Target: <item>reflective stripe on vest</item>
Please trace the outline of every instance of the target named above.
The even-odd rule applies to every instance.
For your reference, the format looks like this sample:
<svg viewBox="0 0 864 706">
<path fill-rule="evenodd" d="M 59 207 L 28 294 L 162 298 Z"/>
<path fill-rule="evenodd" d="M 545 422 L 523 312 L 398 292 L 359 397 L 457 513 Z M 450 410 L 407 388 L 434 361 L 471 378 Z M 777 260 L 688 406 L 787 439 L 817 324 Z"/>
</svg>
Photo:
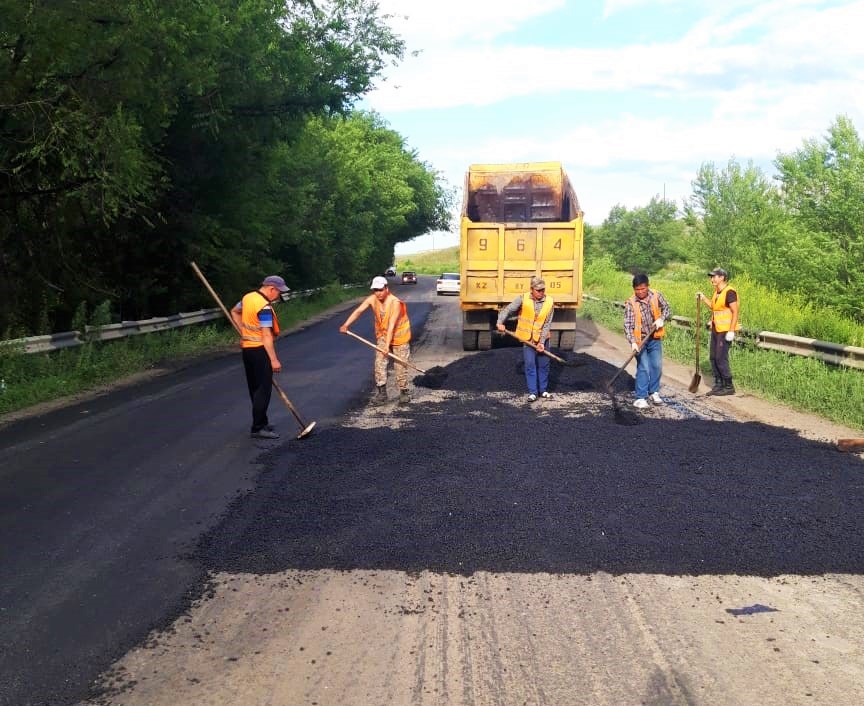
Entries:
<svg viewBox="0 0 864 706">
<path fill-rule="evenodd" d="M 535 314 L 534 300 L 529 294 L 523 295 L 522 307 L 517 322 L 515 334 L 520 341 L 539 343 L 542 329 L 553 307 L 554 302 L 552 296 L 546 296 L 539 312 Z"/>
<path fill-rule="evenodd" d="M 389 303 L 389 297 L 393 297 L 398 306 L 398 312 L 396 324 L 394 328 L 393 338 L 391 342 L 393 346 L 403 345 L 411 341 L 411 337 L 410 322 L 407 315 L 407 306 L 393 294 L 389 294 L 382 311 L 377 300 L 373 308 L 373 312 L 375 316 L 375 328 L 376 338 L 386 337 L 389 326 L 389 322 L 392 309 Z"/>
<path fill-rule="evenodd" d="M 641 302 L 634 294 L 630 299 L 634 312 L 635 319 L 633 336 L 637 344 L 641 343 L 642 335 L 642 307 L 640 303 Z M 652 325 L 654 320 L 661 318 L 662 314 L 659 303 L 659 296 L 653 290 L 649 290 L 648 300 L 653 316 Z M 665 326 L 654 332 L 653 338 L 658 339 L 662 339 L 665 335 Z"/>
<path fill-rule="evenodd" d="M 715 292 L 712 298 L 712 321 L 715 332 L 725 332 L 730 330 L 732 319 L 732 312 L 726 303 L 727 293 L 730 291 L 737 293 L 737 291 L 728 284 L 719 292 Z M 736 331 L 741 329 L 740 321 L 736 323 Z"/>
<path fill-rule="evenodd" d="M 253 348 L 263 346 L 263 337 L 258 315 L 261 310 L 270 303 L 268 299 L 258 290 L 245 294 L 241 302 L 241 348 Z M 275 338 L 279 333 L 278 320 L 275 311 L 271 311 L 273 318 L 273 334 Z"/>
</svg>

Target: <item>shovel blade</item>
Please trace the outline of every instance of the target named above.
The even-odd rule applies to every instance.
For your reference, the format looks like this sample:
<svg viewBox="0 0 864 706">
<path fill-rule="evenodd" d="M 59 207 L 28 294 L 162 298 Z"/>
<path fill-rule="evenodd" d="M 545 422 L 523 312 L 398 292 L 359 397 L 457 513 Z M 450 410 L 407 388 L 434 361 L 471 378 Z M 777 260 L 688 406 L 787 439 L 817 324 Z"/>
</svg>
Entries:
<svg viewBox="0 0 864 706">
<path fill-rule="evenodd" d="M 701 375 L 697 373 L 698 374 L 694 374 L 690 384 L 688 388 L 689 392 L 694 393 L 698 391 L 699 386 L 701 382 Z"/>
</svg>

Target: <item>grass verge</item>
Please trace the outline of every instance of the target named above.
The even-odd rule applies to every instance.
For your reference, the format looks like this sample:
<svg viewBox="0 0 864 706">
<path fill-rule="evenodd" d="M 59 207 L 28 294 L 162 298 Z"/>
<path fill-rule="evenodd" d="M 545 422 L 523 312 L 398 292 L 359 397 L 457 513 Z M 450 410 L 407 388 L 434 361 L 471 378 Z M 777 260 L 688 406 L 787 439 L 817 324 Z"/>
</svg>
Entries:
<svg viewBox="0 0 864 706">
<path fill-rule="evenodd" d="M 88 343 L 78 347 L 42 354 L 0 353 L 0 377 L 4 384 L 0 393 L 0 415 L 20 410 L 33 405 L 74 395 L 115 382 L 132 375 L 215 352 L 237 350 L 237 335 L 226 320 L 99 343 Z M 366 290 L 344 290 L 338 286 L 330 286 L 313 296 L 279 305 L 277 310 L 281 329 L 286 330 L 335 305 L 366 294 Z"/>
<path fill-rule="evenodd" d="M 429 251 L 398 257 L 396 264 L 398 274 L 406 270 L 426 274 L 439 275 L 444 272 L 460 272 L 460 260 L 459 245 L 439 250 Z"/>
<path fill-rule="evenodd" d="M 740 339 L 730 351 L 730 362 L 736 386 L 769 400 L 779 402 L 795 409 L 816 414 L 830 420 L 858 429 L 864 429 L 864 372 L 855 369 L 831 366 L 814 359 L 760 349 Z M 664 356 L 681 363 L 695 365 L 695 344 L 692 331 L 669 325 L 664 342 Z M 623 336 L 623 310 L 608 303 L 584 300 L 582 315 Z M 700 370 L 703 376 L 711 380 L 711 370 L 706 340 L 703 336 L 700 359 Z M 609 296 L 599 291 L 591 291 L 597 296 Z"/>
</svg>

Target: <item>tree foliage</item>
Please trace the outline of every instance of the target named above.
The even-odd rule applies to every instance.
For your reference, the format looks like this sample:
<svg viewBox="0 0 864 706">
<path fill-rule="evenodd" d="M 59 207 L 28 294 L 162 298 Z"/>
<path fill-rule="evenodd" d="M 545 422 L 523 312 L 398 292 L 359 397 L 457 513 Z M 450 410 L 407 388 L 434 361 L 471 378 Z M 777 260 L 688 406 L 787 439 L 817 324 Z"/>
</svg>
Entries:
<svg viewBox="0 0 864 706">
<path fill-rule="evenodd" d="M 807 140 L 802 147 L 792 153 L 779 155 L 775 162 L 778 172 L 776 185 L 751 163 L 743 167 L 733 159 L 721 170 L 711 163 L 703 163 L 693 184 L 693 193 L 685 208 L 687 222 L 695 234 L 695 247 L 690 259 L 704 268 L 722 265 L 734 273 L 743 273 L 776 289 L 803 292 L 813 300 L 847 315 L 862 318 L 861 300 L 864 295 L 864 148 L 852 123 L 841 116 L 830 128 L 824 140 Z"/>
<path fill-rule="evenodd" d="M 864 171 L 864 145 L 853 124 L 847 117 L 841 116 L 835 120 L 822 140 L 807 140 L 802 147 L 792 153 L 779 155 L 775 163 L 778 170 L 783 204 L 800 229 L 808 234 L 809 255 L 818 265 L 816 272 L 810 273 L 805 286 L 817 301 L 864 320 Z"/>
<path fill-rule="evenodd" d="M 609 255 L 620 269 L 635 272 L 654 273 L 675 257 L 683 236 L 683 226 L 676 218 L 677 208 L 675 203 L 654 196 L 646 207 L 641 207 L 630 210 L 620 205 L 614 206 L 600 228 L 592 234 L 593 247 Z"/>
<path fill-rule="evenodd" d="M 169 313 L 208 301 L 189 274 L 188 259 L 197 258 L 218 288 L 237 293 L 270 271 L 285 272 L 295 285 L 310 286 L 379 269 L 390 262 L 393 244 L 441 225 L 445 212 L 438 175 L 402 144 L 401 138 L 371 116 L 348 117 L 355 99 L 367 92 L 388 62 L 400 59 L 403 47 L 371 0 L 201 0 L 179 3 L 95 0 L 41 3 L 0 0 L 0 177 L 0 332 L 42 333 L 68 324 L 80 304 L 112 300 L 115 314 L 128 319 Z M 352 158 L 366 177 L 351 174 Z M 317 150 L 326 147 L 329 161 Z"/>
</svg>

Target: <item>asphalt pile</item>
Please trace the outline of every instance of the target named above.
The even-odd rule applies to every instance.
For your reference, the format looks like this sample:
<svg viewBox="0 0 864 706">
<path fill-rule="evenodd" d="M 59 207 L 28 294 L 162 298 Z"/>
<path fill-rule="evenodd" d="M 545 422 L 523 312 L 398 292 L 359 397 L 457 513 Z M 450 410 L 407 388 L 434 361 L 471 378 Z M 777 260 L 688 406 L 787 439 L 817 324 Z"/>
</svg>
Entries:
<svg viewBox="0 0 864 706">
<path fill-rule="evenodd" d="M 271 452 L 255 490 L 237 500 L 216 528 L 202 540 L 196 555 L 206 570 L 263 573 L 294 569 L 362 569 L 427 570 L 468 575 L 479 570 L 495 572 L 721 574 L 774 575 L 864 571 L 864 465 L 858 457 L 837 453 L 830 444 L 804 440 L 792 432 L 756 423 L 641 417 L 641 423 L 622 427 L 603 389 L 615 368 L 590 358 L 577 368 L 552 365 L 551 400 L 527 404 L 519 350 L 503 349 L 466 357 L 447 367 L 441 390 L 384 414 L 374 427 L 333 426 L 302 442 L 288 442 Z M 622 375 L 624 391 L 633 382 Z"/>
</svg>

